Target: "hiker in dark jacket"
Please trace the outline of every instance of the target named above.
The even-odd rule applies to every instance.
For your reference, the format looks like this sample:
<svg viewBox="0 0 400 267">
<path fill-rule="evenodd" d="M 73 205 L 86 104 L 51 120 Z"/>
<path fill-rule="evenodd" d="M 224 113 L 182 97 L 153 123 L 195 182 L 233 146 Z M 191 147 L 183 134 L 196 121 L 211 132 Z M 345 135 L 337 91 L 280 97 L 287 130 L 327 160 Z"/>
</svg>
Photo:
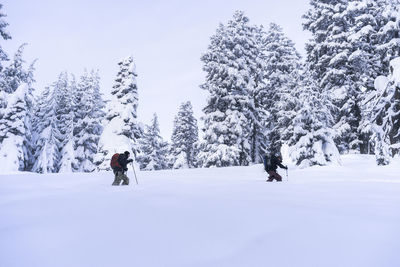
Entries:
<svg viewBox="0 0 400 267">
<path fill-rule="evenodd" d="M 122 185 L 129 185 L 129 179 L 125 173 L 126 172 L 128 171 L 127 163 L 133 162 L 133 159 L 129 159 L 130 154 L 128 151 L 124 151 L 126 152 L 119 154 L 118 159 L 118 164 L 121 165 L 114 168 L 113 169 L 115 176 L 115 177 L 114 181 L 112 185 L 120 185 L 121 181 L 123 181 Z"/>
<path fill-rule="evenodd" d="M 267 182 L 271 182 L 275 179 L 278 181 L 282 181 L 282 177 L 276 171 L 278 167 L 279 165 L 279 167 L 287 170 L 288 169 L 287 166 L 282 165 L 282 160 L 281 156 L 274 156 L 274 154 L 271 158 L 269 166 L 268 164 L 265 169 L 269 175 Z"/>
</svg>

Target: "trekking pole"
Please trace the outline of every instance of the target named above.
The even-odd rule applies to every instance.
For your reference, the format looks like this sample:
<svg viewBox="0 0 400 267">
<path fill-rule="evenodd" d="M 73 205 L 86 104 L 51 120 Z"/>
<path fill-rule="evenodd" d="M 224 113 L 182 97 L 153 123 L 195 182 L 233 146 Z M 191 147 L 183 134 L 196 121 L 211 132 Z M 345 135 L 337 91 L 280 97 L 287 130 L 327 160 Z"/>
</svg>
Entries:
<svg viewBox="0 0 400 267">
<path fill-rule="evenodd" d="M 138 182 L 135 170 L 133 162 L 131 162 L 132 164 L 133 169 L 135 178 L 137 184 L 138 186 Z"/>
</svg>

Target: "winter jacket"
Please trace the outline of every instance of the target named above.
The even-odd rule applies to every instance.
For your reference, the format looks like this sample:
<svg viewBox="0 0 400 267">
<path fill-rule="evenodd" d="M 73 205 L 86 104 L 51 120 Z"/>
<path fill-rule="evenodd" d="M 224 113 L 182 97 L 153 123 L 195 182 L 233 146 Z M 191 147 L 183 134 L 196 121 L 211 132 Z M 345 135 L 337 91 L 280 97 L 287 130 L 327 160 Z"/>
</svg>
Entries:
<svg viewBox="0 0 400 267">
<path fill-rule="evenodd" d="M 133 159 L 128 159 L 128 158 L 124 153 L 120 153 L 118 158 L 118 162 L 121 167 L 117 167 L 113 170 L 116 171 L 126 171 L 128 170 L 127 165 L 128 163 L 133 162 Z"/>
<path fill-rule="evenodd" d="M 271 165 L 267 166 L 266 171 L 276 171 L 279 165 L 280 168 L 287 169 L 287 167 L 283 165 L 282 166 L 282 161 L 277 158 L 276 156 L 273 156 L 272 155 L 270 164 Z"/>
</svg>

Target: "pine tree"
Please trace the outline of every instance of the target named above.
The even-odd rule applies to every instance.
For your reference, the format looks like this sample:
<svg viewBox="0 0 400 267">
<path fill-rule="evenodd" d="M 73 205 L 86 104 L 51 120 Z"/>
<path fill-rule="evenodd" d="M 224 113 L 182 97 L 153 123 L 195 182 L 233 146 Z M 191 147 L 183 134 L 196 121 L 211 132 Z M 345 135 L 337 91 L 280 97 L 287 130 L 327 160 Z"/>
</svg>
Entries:
<svg viewBox="0 0 400 267">
<path fill-rule="evenodd" d="M 7 93 L 12 93 L 16 91 L 19 86 L 22 82 L 26 82 L 29 78 L 30 72 L 29 70 L 25 70 L 24 65 L 25 61 L 23 59 L 23 54 L 26 44 L 27 43 L 23 43 L 18 49 L 9 65 L 6 66 L 3 71 L 4 78 L 2 86 Z"/>
<path fill-rule="evenodd" d="M 99 141 L 99 147 L 98 152 L 94 160 L 99 170 L 110 170 L 109 163 L 113 154 L 126 151 L 130 151 L 132 155 L 137 156 L 139 151 L 138 140 L 141 136 L 142 131 L 138 125 L 137 118 L 138 94 L 138 90 L 136 82 L 136 75 L 135 66 L 132 55 L 118 63 L 119 69 L 112 92 L 113 100 L 109 102 L 107 115 L 106 116 L 104 129 Z"/>
<path fill-rule="evenodd" d="M 371 12 L 376 21 L 375 28 L 376 26 L 376 34 L 371 42 L 375 46 L 374 52 L 378 57 L 376 61 L 378 63 L 378 74 L 387 76 L 390 75 L 389 69 L 390 67 L 390 61 L 395 58 L 400 56 L 400 37 L 399 33 L 400 25 L 399 13 L 400 9 L 400 0 L 377 0 L 371 2 Z"/>
<path fill-rule="evenodd" d="M 26 130 L 25 123 L 27 116 L 28 109 L 26 100 L 28 92 L 28 84 L 21 84 L 17 89 L 17 90 L 10 95 L 7 106 L 0 121 L 0 140 L 1 144 L 0 149 L 0 159 L 2 163 L 0 166 L 0 172 L 13 171 L 21 171 L 25 170 L 26 154 L 25 148 L 24 146 Z"/>
<path fill-rule="evenodd" d="M 268 111 L 265 105 L 265 100 L 268 96 L 266 88 L 267 88 L 268 80 L 266 73 L 265 37 L 265 32 L 263 26 L 255 26 L 253 31 L 256 44 L 256 49 L 254 49 L 254 56 L 252 61 L 253 69 L 251 73 L 254 85 L 248 90 L 252 103 L 250 102 L 248 113 L 251 123 L 250 130 L 251 160 L 252 163 L 258 163 L 262 162 L 262 156 L 267 152 L 268 133 L 266 130 Z"/>
<path fill-rule="evenodd" d="M 363 153 L 368 153 L 368 142 L 371 132 L 364 130 L 373 128 L 369 124 L 370 118 L 366 117 L 369 107 L 360 105 L 374 89 L 373 82 L 378 75 L 388 75 L 389 61 L 400 54 L 399 24 L 397 17 L 400 2 L 396 0 L 379 0 L 375 1 L 363 0 L 351 0 L 347 1 L 341 0 L 330 1 L 324 0 L 311 0 L 311 8 L 305 15 L 304 28 L 314 34 L 311 42 L 307 44 L 307 61 L 311 63 L 318 82 L 323 89 L 331 92 L 335 97 L 335 128 L 340 132 L 336 141 L 341 152 L 356 151 Z"/>
<path fill-rule="evenodd" d="M 179 111 L 174 121 L 173 133 L 171 138 L 172 142 L 171 149 L 172 147 L 172 154 L 175 159 L 173 164 L 173 168 L 177 169 L 182 168 L 192 168 L 196 166 L 196 152 L 195 145 L 198 140 L 198 130 L 197 121 L 195 117 L 194 117 L 192 105 L 190 101 L 181 104 Z"/>
<path fill-rule="evenodd" d="M 292 104 L 295 104 L 294 116 L 291 122 L 290 128 L 292 129 L 288 143 L 289 147 L 289 156 L 295 163 L 301 167 L 307 167 L 315 165 L 326 165 L 333 162 L 340 162 L 339 153 L 334 143 L 334 139 L 335 133 L 332 129 L 333 119 L 330 112 L 331 101 L 329 95 L 320 88 L 310 76 L 304 78 L 301 85 L 297 89 L 292 91 Z M 308 67 L 304 75 L 311 72 Z"/>
<path fill-rule="evenodd" d="M 390 66 L 391 74 L 385 79 L 377 79 L 376 87 L 377 91 L 374 99 L 373 100 L 372 118 L 373 128 L 373 136 L 372 138 L 375 144 L 375 153 L 378 165 L 385 165 L 390 162 L 390 158 L 400 154 L 400 132 L 399 134 L 400 126 L 400 57 L 391 60 Z M 379 82 L 379 80 L 384 80 L 383 82 Z"/>
<path fill-rule="evenodd" d="M 103 129 L 101 122 L 105 115 L 103 110 L 104 106 L 104 102 L 100 93 L 99 80 L 98 72 L 93 71 L 89 74 L 86 70 L 81 77 L 74 94 L 74 126 L 73 135 L 74 137 L 75 163 L 73 167 L 74 171 L 83 172 L 91 172 L 95 170 L 94 156 L 97 152 L 98 142 Z"/>
<path fill-rule="evenodd" d="M 3 13 L 1 9 L 2 9 L 3 5 L 1 3 L 0 5 L 0 34 L 3 40 L 6 40 L 11 39 L 11 35 L 7 32 L 5 28 L 9 25 L 4 19 L 5 16 L 6 18 L 6 14 Z M 7 54 L 6 53 L 2 48 L 0 45 L 0 72 L 1 72 L 3 68 L 1 62 L 4 61 L 8 60 Z"/>
<path fill-rule="evenodd" d="M 25 82 L 28 86 L 28 93 L 26 99 L 27 106 L 28 112 L 27 116 L 25 120 L 25 139 L 24 143 L 26 155 L 25 170 L 27 171 L 31 171 L 34 163 L 34 158 L 35 144 L 33 141 L 33 122 L 34 118 L 33 116 L 35 105 L 35 99 L 33 95 L 35 89 L 33 85 L 36 81 L 34 77 L 35 65 L 37 60 L 34 60 L 29 67 L 27 71 L 27 74 Z"/>
<path fill-rule="evenodd" d="M 85 119 L 88 115 L 88 96 L 89 98 L 91 88 L 88 75 L 86 68 L 84 72 L 72 93 L 73 95 L 73 133 L 75 157 L 75 161 L 73 165 L 73 172 L 82 172 L 82 164 L 86 159 L 85 149 L 82 143 L 84 143 L 81 139 L 85 136 L 87 124 Z"/>
<path fill-rule="evenodd" d="M 352 107 L 355 115 L 350 122 L 356 129 L 358 137 L 351 141 L 348 147 L 359 151 L 363 154 L 369 153 L 369 141 L 371 138 L 371 132 L 366 130 L 368 128 L 369 120 L 366 113 L 369 108 L 361 104 L 366 99 L 368 95 L 374 88 L 374 80 L 377 75 L 377 67 L 381 63 L 375 51 L 374 40 L 378 30 L 377 25 L 376 14 L 373 7 L 376 3 L 374 1 L 354 0 L 349 2 L 346 16 L 351 25 L 349 32 L 348 40 L 352 49 L 349 54 L 348 62 L 350 70 L 348 75 L 353 83 L 352 87 L 357 90 L 352 91 L 355 95 L 346 102 L 348 102 L 344 107 Z M 339 130 L 342 129 L 346 132 L 350 129 L 344 119 L 337 125 Z M 361 118 L 361 121 L 356 121 Z"/>
<path fill-rule="evenodd" d="M 160 135 L 160 131 L 159 127 L 158 118 L 156 114 L 154 114 L 151 125 L 145 127 L 145 130 L 143 136 L 140 140 L 141 148 L 141 152 L 138 157 L 138 161 L 140 164 L 140 169 L 147 170 L 159 170 L 166 169 L 168 165 L 168 161 L 167 159 L 169 148 L 168 143 L 164 141 Z"/>
<path fill-rule="evenodd" d="M 55 137 L 58 139 L 59 150 L 61 155 L 60 161 L 58 165 L 58 172 L 72 172 L 72 167 L 74 163 L 75 159 L 74 151 L 73 146 L 74 142 L 73 133 L 73 117 L 74 119 L 72 92 L 76 90 L 76 84 L 74 76 L 71 81 L 69 81 L 67 72 L 62 73 L 56 85 L 56 101 L 55 112 L 56 124 L 58 131 L 58 136 Z"/>
<path fill-rule="evenodd" d="M 254 101 L 250 92 L 255 88 L 254 75 L 257 71 L 257 58 L 259 51 L 257 45 L 256 31 L 255 27 L 249 25 L 249 20 L 242 12 L 237 11 L 227 25 L 220 24 L 215 35 L 211 37 L 211 43 L 207 51 L 201 58 L 204 64 L 203 69 L 207 74 L 205 83 L 201 85 L 202 89 L 207 90 L 210 94 L 207 101 L 207 105 L 203 108 L 204 114 L 204 140 L 201 145 L 199 158 L 203 167 L 245 165 L 252 161 L 251 154 L 251 133 L 254 120 Z"/>
<path fill-rule="evenodd" d="M 383 145 L 383 133 L 379 131 L 382 129 L 376 126 L 375 122 L 376 116 L 370 112 L 374 109 L 377 94 L 381 93 L 376 91 L 373 85 L 374 80 L 379 76 L 390 76 L 389 65 L 390 61 L 399 55 L 400 46 L 399 31 L 399 22 L 398 15 L 400 2 L 397 0 L 378 0 L 374 1 L 364 1 L 367 8 L 367 14 L 362 15 L 361 18 L 368 18 L 371 22 L 367 26 L 354 36 L 354 39 L 360 39 L 366 42 L 366 47 L 371 50 L 368 62 L 368 66 L 372 66 L 373 71 L 368 71 L 368 68 L 364 68 L 363 72 L 358 79 L 359 81 L 368 80 L 370 85 L 366 87 L 364 95 L 362 110 L 363 117 L 360 126 L 362 133 L 366 136 L 364 144 L 364 150 L 368 153 L 374 152 L 377 156 L 381 150 L 381 159 L 379 164 L 387 164 L 389 161 L 389 157 L 385 158 L 384 154 L 389 155 L 390 148 Z"/>
<path fill-rule="evenodd" d="M 357 101 L 355 113 L 361 114 L 361 123 L 355 122 L 359 119 L 358 116 L 353 118 L 353 125 L 359 124 L 358 132 L 361 132 L 359 140 L 360 148 L 361 153 L 370 153 L 371 130 L 374 126 L 370 124 L 371 120 L 368 113 L 371 107 L 359 105 L 361 99 L 363 102 L 372 103 L 365 100 L 369 99 L 371 94 L 375 94 L 374 79 L 380 75 L 389 75 L 389 64 L 390 60 L 399 55 L 399 25 L 397 21 L 398 6 L 400 2 L 396 0 L 379 0 L 375 1 L 359 0 L 354 0 L 349 3 L 348 13 L 347 17 L 353 22 L 350 31 L 352 34 L 348 38 L 352 47 L 352 53 L 349 58 L 349 62 L 352 72 L 349 76 L 353 82 L 353 88 L 359 88 L 358 97 L 353 97 L 352 101 Z M 349 147 L 354 147 L 357 143 L 352 142 Z"/>
<path fill-rule="evenodd" d="M 34 129 L 34 138 L 36 147 L 35 156 L 35 163 L 33 167 L 33 171 L 44 173 L 50 172 L 54 173 L 59 172 L 71 172 L 74 161 L 73 138 L 73 113 L 72 92 L 76 86 L 74 80 L 70 81 L 66 72 L 59 74 L 58 80 L 45 90 L 39 99 L 35 111 L 35 121 L 37 124 Z"/>
<path fill-rule="evenodd" d="M 307 60 L 316 76 L 314 77 L 323 90 L 328 92 L 335 96 L 333 100 L 335 105 L 335 119 L 337 123 L 336 127 L 340 133 L 337 140 L 337 143 L 341 152 L 346 152 L 352 149 L 357 149 L 356 145 L 359 145 L 360 141 L 357 135 L 358 127 L 358 123 L 361 119 L 360 109 L 358 105 L 360 101 L 359 96 L 351 79 L 351 69 L 348 63 L 349 57 L 352 51 L 352 47 L 348 41 L 352 28 L 351 21 L 347 15 L 349 1 L 337 0 L 332 1 L 322 0 L 311 0 L 312 8 L 306 13 L 305 17 L 304 29 L 309 30 L 313 35 L 312 41 L 306 45 L 307 55 Z"/>
<path fill-rule="evenodd" d="M 53 86 L 51 87 L 46 87 L 42 94 L 37 98 L 34 112 L 33 131 L 33 141 L 35 145 L 34 164 L 32 170 L 39 173 L 53 173 L 58 171 L 57 167 L 60 157 L 58 139 L 55 137 L 59 135 L 56 125 L 55 114 L 55 91 Z"/>
<path fill-rule="evenodd" d="M 1 62 L 8 60 L 8 57 L 6 53 L 2 48 L 0 44 L 0 121 L 2 117 L 5 109 L 7 105 L 7 101 L 8 95 L 7 88 L 5 85 L 5 79 L 3 71 L 3 63 Z M 6 16 L 1 9 L 4 5 L 0 4 L 0 34 L 2 39 L 5 40 L 11 39 L 11 35 L 7 32 L 5 28 L 9 25 L 4 19 Z M 0 143 L 1 145 L 1 140 Z"/>
<path fill-rule="evenodd" d="M 1 109 L 0 120 L 2 123 L 2 128 L 0 131 L 0 145 L 6 148 L 6 144 L 2 143 L 5 137 L 8 136 L 13 135 L 12 139 L 15 139 L 13 143 L 15 147 L 7 147 L 11 151 L 22 149 L 23 155 L 18 155 L 18 159 L 23 161 L 18 163 L 18 170 L 30 170 L 32 163 L 32 156 L 33 150 L 31 138 L 31 126 L 33 103 L 33 86 L 34 80 L 33 76 L 34 66 L 33 62 L 27 71 L 24 66 L 25 62 L 22 57 L 23 50 L 25 45 L 22 45 L 17 51 L 13 59 L 7 67 L 3 70 L 2 74 L 1 89 L 2 87 L 4 101 Z M 24 127 L 23 131 L 15 129 L 19 128 L 21 123 Z M 18 123 L 13 121 L 16 117 L 20 120 Z M 15 117 L 11 112 L 16 112 Z M 13 107 L 12 105 L 17 105 L 17 107 Z M 16 138 L 21 141 L 16 141 Z M 10 140 L 7 141 L 9 144 Z"/>
<path fill-rule="evenodd" d="M 274 154 L 280 151 L 282 143 L 286 141 L 283 137 L 291 118 L 288 114 L 293 108 L 290 104 L 291 91 L 296 88 L 299 78 L 299 71 L 301 68 L 300 59 L 300 55 L 295 48 L 294 44 L 289 38 L 285 36 L 282 29 L 279 25 L 272 23 L 264 38 L 263 52 L 265 56 L 265 75 L 268 81 L 264 89 L 263 96 L 263 106 L 267 113 L 266 119 L 267 145 L 267 151 Z"/>
</svg>

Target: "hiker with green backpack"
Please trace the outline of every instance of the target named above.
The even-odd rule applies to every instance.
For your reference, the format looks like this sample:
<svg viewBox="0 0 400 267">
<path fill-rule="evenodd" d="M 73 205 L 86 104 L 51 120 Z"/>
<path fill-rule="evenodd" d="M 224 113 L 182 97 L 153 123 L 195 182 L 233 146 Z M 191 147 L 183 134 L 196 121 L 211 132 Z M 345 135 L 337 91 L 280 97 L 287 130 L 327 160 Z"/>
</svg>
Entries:
<svg viewBox="0 0 400 267">
<path fill-rule="evenodd" d="M 277 155 L 273 155 L 269 156 L 265 155 L 263 160 L 264 162 L 264 168 L 265 170 L 269 175 L 267 182 L 273 182 L 271 181 L 276 180 L 279 182 L 283 181 L 282 180 L 282 178 L 277 172 L 278 165 L 279 167 L 287 170 L 289 168 L 286 166 L 282 165 L 282 158 L 279 154 Z"/>
</svg>

